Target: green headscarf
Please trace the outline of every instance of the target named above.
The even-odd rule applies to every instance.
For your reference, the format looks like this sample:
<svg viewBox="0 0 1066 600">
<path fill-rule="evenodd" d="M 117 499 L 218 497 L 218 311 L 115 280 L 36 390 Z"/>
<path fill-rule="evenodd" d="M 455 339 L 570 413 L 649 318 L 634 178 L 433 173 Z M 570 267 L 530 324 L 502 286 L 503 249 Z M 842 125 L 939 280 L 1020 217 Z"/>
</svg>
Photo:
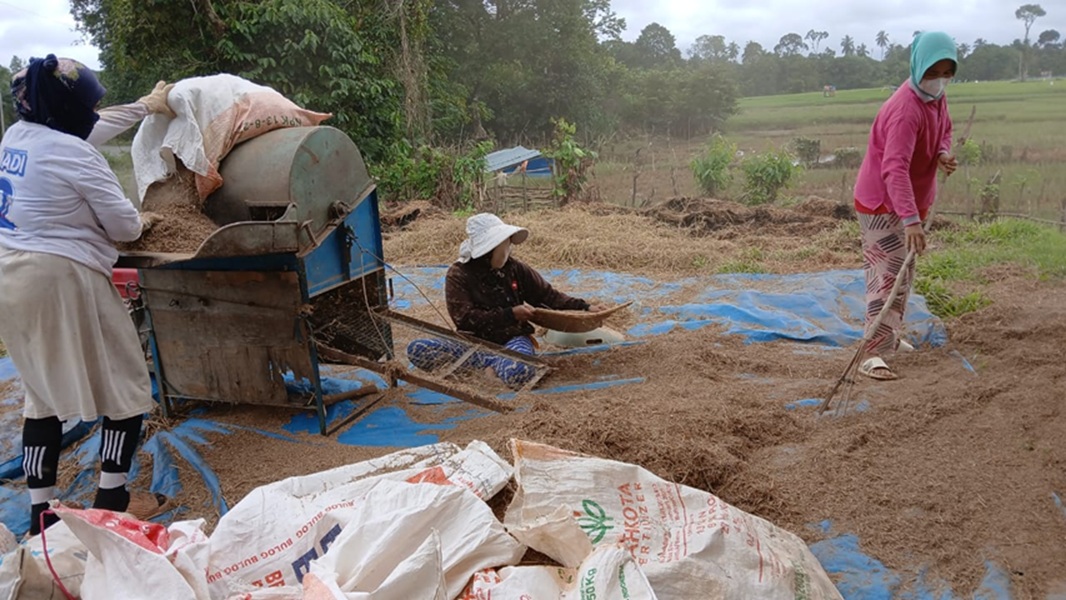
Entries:
<svg viewBox="0 0 1066 600">
<path fill-rule="evenodd" d="M 956 44 L 950 36 L 942 32 L 925 32 L 917 35 L 912 42 L 910 65 L 911 82 L 915 88 L 919 86 L 926 71 L 940 60 L 950 59 L 958 66 L 958 57 Z"/>
</svg>

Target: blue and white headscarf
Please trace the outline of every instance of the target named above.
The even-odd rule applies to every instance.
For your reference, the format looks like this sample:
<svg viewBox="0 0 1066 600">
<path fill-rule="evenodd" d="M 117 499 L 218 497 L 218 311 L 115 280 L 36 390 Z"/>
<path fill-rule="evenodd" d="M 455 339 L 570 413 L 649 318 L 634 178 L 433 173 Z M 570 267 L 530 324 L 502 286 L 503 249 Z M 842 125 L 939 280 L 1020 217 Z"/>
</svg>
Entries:
<svg viewBox="0 0 1066 600">
<path fill-rule="evenodd" d="M 16 111 L 21 119 L 46 126 L 86 140 L 99 117 L 94 110 L 106 92 L 92 71 L 81 63 L 72 59 L 58 58 L 50 53 L 45 59 L 32 58 L 28 67 L 14 75 L 11 86 Z"/>
<path fill-rule="evenodd" d="M 943 32 L 923 32 L 914 38 L 912 43 L 910 65 L 910 86 L 923 100 L 928 101 L 937 99 L 922 89 L 922 80 L 927 70 L 941 60 L 949 60 L 958 65 L 958 55 L 956 43 L 949 35 Z"/>
</svg>

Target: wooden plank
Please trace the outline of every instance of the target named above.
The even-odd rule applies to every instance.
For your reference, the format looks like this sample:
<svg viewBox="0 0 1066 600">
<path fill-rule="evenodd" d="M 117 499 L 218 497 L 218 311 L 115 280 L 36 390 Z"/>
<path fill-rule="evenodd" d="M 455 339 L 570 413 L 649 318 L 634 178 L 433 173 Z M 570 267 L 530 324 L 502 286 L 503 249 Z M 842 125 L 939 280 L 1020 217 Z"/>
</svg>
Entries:
<svg viewBox="0 0 1066 600">
<path fill-rule="evenodd" d="M 387 368 L 386 364 L 342 352 L 317 342 L 319 358 L 324 361 L 351 365 L 373 371 L 389 378 L 393 376 L 432 391 L 444 394 L 474 405 L 501 413 L 508 413 L 513 411 L 514 407 L 492 398 L 478 394 L 470 393 L 443 382 L 406 372 L 401 374 Z"/>
<path fill-rule="evenodd" d="M 459 368 L 470 358 L 477 352 L 477 346 L 471 345 L 460 357 L 456 359 L 445 369 L 434 374 L 441 379 L 445 379 L 455 372 Z"/>
<path fill-rule="evenodd" d="M 536 373 L 533 378 L 528 381 L 519 391 L 519 393 L 527 392 L 532 390 L 534 386 L 538 383 L 551 371 L 551 367 L 542 367 L 536 369 Z"/>
<path fill-rule="evenodd" d="M 141 288 L 146 291 L 146 302 L 154 302 L 153 308 L 173 302 L 188 306 L 198 305 L 207 306 L 213 303 L 223 303 L 281 309 L 297 309 L 302 302 L 299 290 L 299 275 L 294 272 L 272 271 L 206 271 L 151 269 L 144 269 L 141 273 Z"/>
<path fill-rule="evenodd" d="M 357 389 L 324 397 L 323 404 L 329 406 L 341 402 L 379 393 L 381 391 L 374 385 L 366 385 Z"/>
<path fill-rule="evenodd" d="M 465 344 L 475 344 L 496 354 L 512 358 L 519 361 L 536 366 L 547 366 L 542 360 L 534 356 L 518 353 L 496 344 L 483 340 L 424 321 L 386 309 L 373 312 L 375 316 L 406 325 L 414 329 L 429 333 L 454 341 Z"/>
<path fill-rule="evenodd" d="M 375 397 L 364 403 L 360 406 L 351 414 L 340 422 L 335 424 L 332 428 L 326 432 L 326 435 L 331 435 L 343 429 L 349 424 L 360 418 L 366 414 L 386 397 L 386 393 L 380 393 Z"/>
<path fill-rule="evenodd" d="M 233 272 L 144 270 L 141 277 L 148 291 L 143 296 L 151 317 L 157 351 L 169 386 L 168 393 L 206 398 L 228 403 L 294 406 L 284 383 L 284 374 L 291 370 L 297 379 L 312 379 L 314 371 L 308 342 L 309 336 L 297 314 L 302 304 L 297 274 L 281 272 Z"/>
</svg>

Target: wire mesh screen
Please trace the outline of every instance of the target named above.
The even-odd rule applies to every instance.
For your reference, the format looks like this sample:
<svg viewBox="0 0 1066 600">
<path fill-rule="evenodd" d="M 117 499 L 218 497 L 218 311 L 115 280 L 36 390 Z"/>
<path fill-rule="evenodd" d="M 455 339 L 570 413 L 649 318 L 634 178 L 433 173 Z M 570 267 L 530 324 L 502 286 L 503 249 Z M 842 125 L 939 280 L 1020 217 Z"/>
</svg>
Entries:
<svg viewBox="0 0 1066 600">
<path fill-rule="evenodd" d="M 376 361 L 382 358 L 398 359 L 404 367 L 409 365 L 421 376 L 444 384 L 445 378 L 454 383 L 473 383 L 475 388 L 492 387 L 503 385 L 493 376 L 485 380 L 486 368 L 498 365 L 498 360 L 507 360 L 511 372 L 521 372 L 521 381 L 508 384 L 514 388 L 531 389 L 550 369 L 535 359 L 527 360 L 523 356 L 494 349 L 485 344 L 448 331 L 439 325 L 401 316 L 388 310 L 384 271 L 378 271 L 312 298 L 310 319 L 315 340 L 330 348 Z"/>
<path fill-rule="evenodd" d="M 537 358 L 500 350 L 496 346 L 444 330 L 438 325 L 395 313 L 390 313 L 377 318 L 391 322 L 397 357 L 421 376 L 443 383 L 447 380 L 482 390 L 532 389 L 551 369 Z M 504 383 L 497 375 L 503 372 L 518 376 Z"/>
<path fill-rule="evenodd" d="M 393 339 L 392 328 L 388 322 L 373 317 L 371 312 L 387 306 L 383 271 L 378 271 L 319 295 L 311 299 L 312 313 L 310 319 L 314 332 L 315 339 L 328 346 L 346 353 L 363 356 L 373 360 L 393 357 Z"/>
</svg>

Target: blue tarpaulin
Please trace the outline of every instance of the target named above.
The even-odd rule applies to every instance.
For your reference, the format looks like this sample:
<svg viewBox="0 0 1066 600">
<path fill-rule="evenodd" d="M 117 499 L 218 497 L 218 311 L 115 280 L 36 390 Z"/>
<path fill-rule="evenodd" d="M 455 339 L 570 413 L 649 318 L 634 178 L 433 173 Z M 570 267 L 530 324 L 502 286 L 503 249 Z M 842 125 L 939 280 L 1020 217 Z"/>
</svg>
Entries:
<svg viewBox="0 0 1066 600">
<path fill-rule="evenodd" d="M 902 575 L 886 567 L 882 562 L 866 554 L 860 549 L 859 538 L 852 534 L 839 534 L 811 545 L 811 550 L 828 574 L 834 577 L 838 589 L 845 599 L 882 600 L 961 600 L 960 596 L 955 595 L 944 581 L 930 580 L 924 570 L 906 586 Z M 1011 600 L 1010 574 L 994 563 L 986 562 L 984 576 L 978 589 L 972 597 L 976 600 Z M 816 525 L 824 533 L 833 533 L 830 520 Z"/>
<path fill-rule="evenodd" d="M 631 310 L 637 310 L 641 321 L 626 332 L 629 337 L 637 338 L 667 333 L 678 328 L 692 330 L 714 324 L 724 327 L 727 333 L 743 336 L 748 342 L 788 340 L 840 347 L 852 345 L 862 337 L 865 285 L 862 270 L 787 275 L 743 274 L 719 275 L 707 278 L 686 278 L 672 281 L 601 271 L 553 270 L 542 272 L 554 285 L 573 294 L 609 303 L 635 302 Z M 923 298 L 913 296 L 908 305 L 904 334 L 916 345 L 943 346 L 948 339 L 942 323 L 930 313 Z M 414 287 L 442 292 L 446 266 L 404 269 L 408 280 L 393 280 L 400 309 L 426 303 Z"/>
<path fill-rule="evenodd" d="M 782 276 L 741 274 L 666 280 L 600 271 L 555 270 L 543 272 L 548 280 L 565 291 L 605 304 L 632 301 L 637 323 L 626 332 L 631 344 L 651 336 L 715 325 L 752 343 L 787 340 L 813 345 L 798 352 L 850 346 L 862 336 L 864 282 L 862 271 L 840 271 Z M 151 490 L 173 496 L 182 489 L 178 471 L 194 472 L 210 494 L 209 506 L 177 508 L 159 519 L 164 522 L 211 510 L 224 514 L 228 509 L 218 478 L 202 454 L 210 445 L 207 435 L 225 435 L 247 430 L 271 442 L 304 446 L 317 443 L 303 434 L 318 432 L 317 419 L 311 413 L 295 415 L 277 430 L 252 429 L 212 420 L 212 408 L 205 408 L 170 429 L 154 433 L 142 447 L 152 458 Z M 835 536 L 813 545 L 811 549 L 837 581 L 845 599 L 906 598 L 935 600 L 956 598 L 941 582 L 930 582 L 891 571 L 873 557 L 863 554 L 857 537 L 846 532 L 833 532 Z M 334 435 L 337 442 L 361 446 L 410 447 L 438 442 L 438 433 L 464 421 L 492 413 L 474 408 L 457 413 L 452 398 L 401 383 L 411 406 L 441 410 L 440 419 L 434 424 L 416 423 L 404 408 L 395 405 L 376 407 Z M 14 480 L 0 487 L 0 520 L 19 536 L 28 529 L 28 508 L 21 478 L 20 425 L 21 386 L 10 359 L 0 359 L 0 382 L 7 382 L 7 394 L 0 398 L 0 477 Z M 90 502 L 95 486 L 100 434 L 94 424 L 69 425 L 63 461 L 75 462 L 83 469 L 61 497 L 74 504 Z M 403 269 L 408 279 L 394 278 L 394 308 L 401 310 L 427 302 L 414 286 L 442 297 L 445 266 Z M 910 298 L 905 335 L 916 345 L 942 346 L 947 340 L 943 324 L 930 314 L 922 297 Z M 324 381 L 327 393 L 339 393 L 372 384 L 383 388 L 386 384 L 378 375 L 362 370 L 326 369 Z M 639 372 L 626 375 L 537 390 L 538 394 L 553 394 L 640 383 Z M 1009 577 L 991 563 L 979 597 L 999 600 L 1009 598 Z M 331 405 L 326 416 L 331 425 L 340 423 L 371 401 L 364 398 Z M 818 401 L 809 398 L 784 404 L 781 410 L 810 410 Z M 289 379 L 288 383 L 295 391 L 308 383 Z M 818 525 L 830 534 L 830 522 Z M 859 403 L 856 413 L 870 408 Z M 501 394 L 501 399 L 510 400 L 514 394 Z"/>
</svg>

